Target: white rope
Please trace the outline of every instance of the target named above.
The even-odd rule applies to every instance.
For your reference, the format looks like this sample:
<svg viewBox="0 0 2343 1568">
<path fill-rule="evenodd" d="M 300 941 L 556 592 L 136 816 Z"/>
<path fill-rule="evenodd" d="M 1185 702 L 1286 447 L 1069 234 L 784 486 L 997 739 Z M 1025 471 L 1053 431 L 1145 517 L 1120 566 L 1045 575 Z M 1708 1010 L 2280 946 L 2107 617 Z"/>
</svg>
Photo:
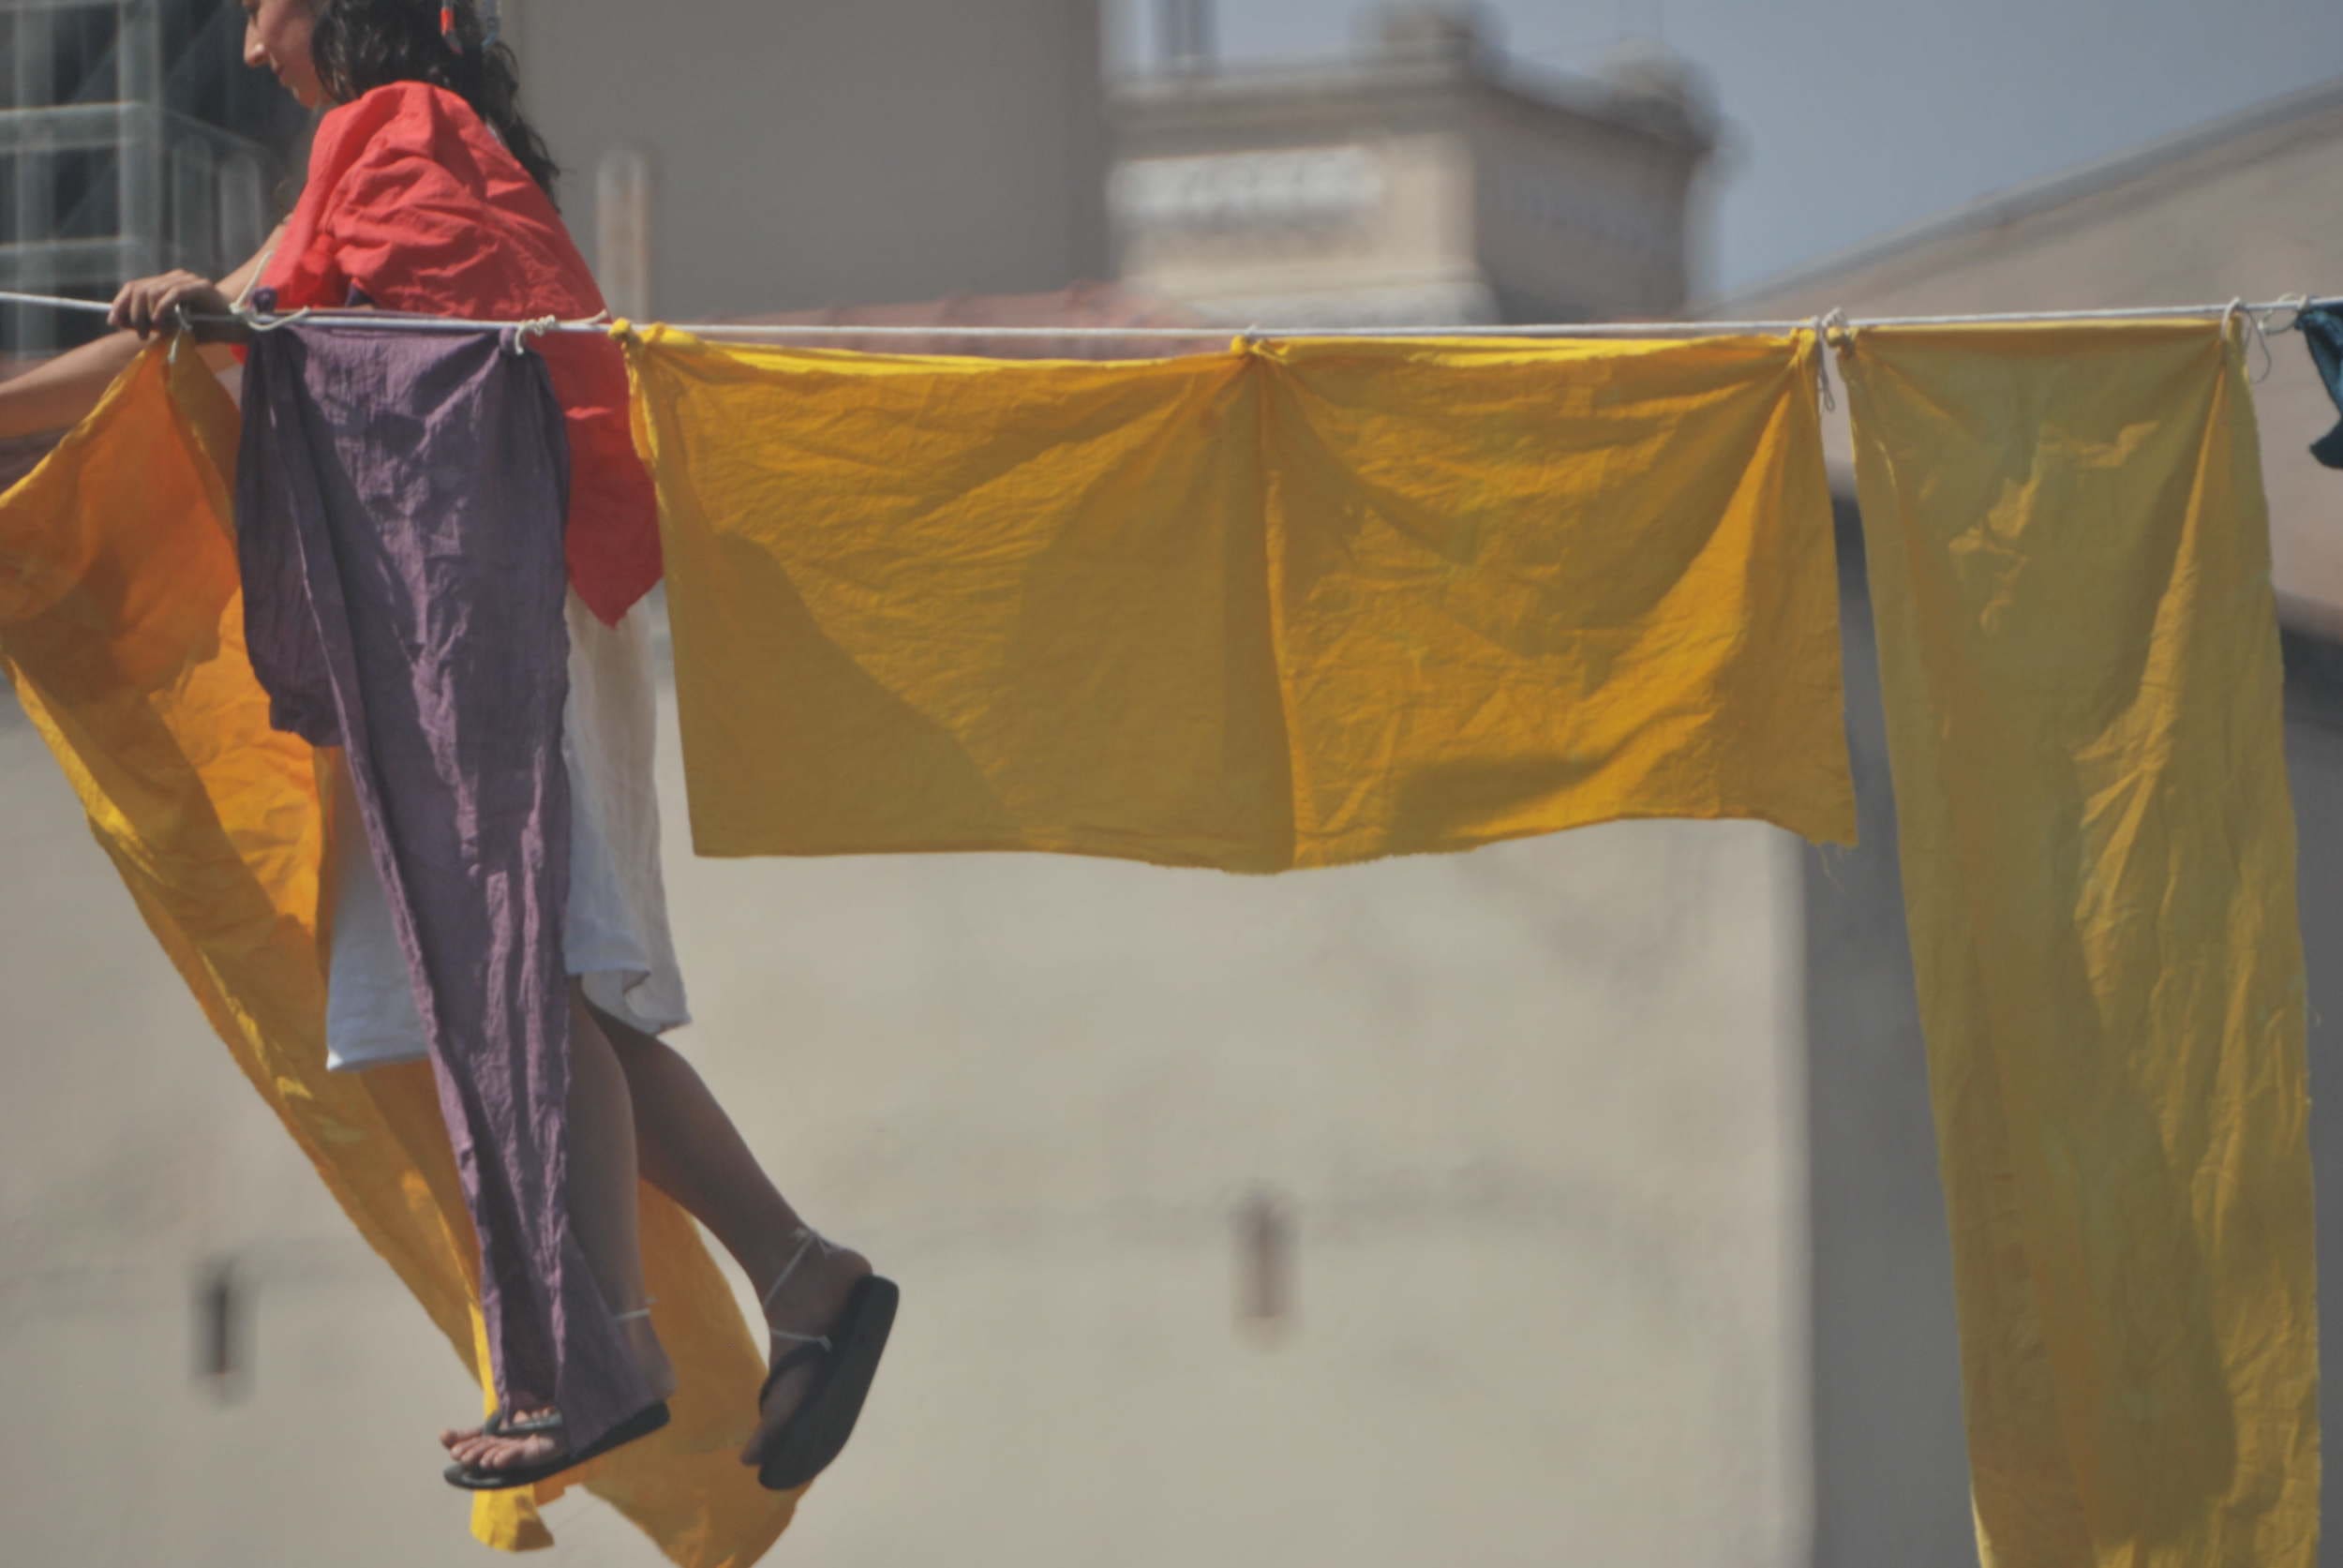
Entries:
<svg viewBox="0 0 2343 1568">
<path fill-rule="evenodd" d="M 513 330 L 513 350 L 517 354 L 528 351 L 533 339 L 557 330 L 560 324 L 559 318 L 551 314 L 519 323 Z"/>
<path fill-rule="evenodd" d="M 2243 322 L 2240 346 L 2246 361 L 2246 374 L 2249 384 L 2261 385 L 2275 372 L 2276 364 L 2263 325 L 2263 319 L 2276 310 L 2260 311 L 2238 297 L 2232 299 L 2222 310 L 2220 330 L 2225 340 L 2239 320 Z M 2261 373 L 2258 376 L 2251 371 L 2251 349 L 2257 345 L 2261 349 L 2263 365 Z"/>
<path fill-rule="evenodd" d="M 240 306 L 232 313 L 234 319 L 255 333 L 276 331 L 309 319 L 316 313 L 307 308 L 298 309 L 289 314 L 269 315 L 255 311 L 247 306 Z"/>
<path fill-rule="evenodd" d="M 1411 337 L 1697 337 L 1784 334 L 1814 327 L 1814 318 L 1756 321 L 1690 321 L 1513 324 L 1451 323 L 1370 327 L 1247 327 L 1244 338 Z M 1166 327 L 854 324 L 774 324 L 708 322 L 671 324 L 669 329 L 700 336 L 786 339 L 807 337 L 1120 340 L 1228 339 L 1226 326 Z M 2224 303 L 2105 309 L 1894 316 L 1849 319 L 1831 313 L 1842 331 L 1891 327 L 2047 323 L 2249 316 L 2259 324 L 2276 312 L 2320 306 L 2343 306 L 2343 295 L 2309 298 L 2297 294 L 2263 304 Z M 303 318 L 317 323 L 445 333 L 540 329 L 540 321 L 482 321 L 384 311 L 310 310 L 281 318 L 256 318 L 255 326 Z M 0 303 L 106 314 L 110 304 L 0 290 Z M 561 321 L 547 330 L 567 334 L 612 331 L 606 313 L 592 319 Z"/>
<path fill-rule="evenodd" d="M 0 291 L 0 303 L 42 306 L 63 310 L 110 315 L 112 307 L 111 302 L 99 302 L 45 295 Z"/>
<path fill-rule="evenodd" d="M 827 1258 L 838 1249 L 810 1228 L 800 1227 L 797 1234 L 805 1238 L 790 1261 L 762 1295 L 761 1306 L 769 1315 L 774 1298 L 811 1248 L 818 1245 Z M 820 1345 L 826 1351 L 834 1349 L 828 1336 L 808 1335 L 770 1329 L 775 1337 L 800 1343 Z"/>
</svg>

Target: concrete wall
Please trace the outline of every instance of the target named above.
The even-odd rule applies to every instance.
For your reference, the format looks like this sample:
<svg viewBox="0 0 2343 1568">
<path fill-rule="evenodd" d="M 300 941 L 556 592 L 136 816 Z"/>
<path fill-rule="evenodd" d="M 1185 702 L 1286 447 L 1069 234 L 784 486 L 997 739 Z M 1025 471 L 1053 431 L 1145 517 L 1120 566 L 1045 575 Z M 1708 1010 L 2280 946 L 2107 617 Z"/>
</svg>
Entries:
<svg viewBox="0 0 2343 1568">
<path fill-rule="evenodd" d="M 900 1336 L 861 1433 L 783 1549 L 820 1563 L 1191 1564 L 1657 1562 L 1722 1568 L 1802 1563 L 1807 1498 L 1797 851 L 1763 827 L 1637 824 L 1437 859 L 1261 881 L 1029 856 L 715 863 L 688 856 L 674 734 L 662 755 L 674 911 L 699 1022 L 679 1038 L 812 1218 L 870 1250 L 906 1288 Z M 237 1076 L 141 926 L 29 725 L 0 705 L 0 965 L 11 1086 L 0 1102 L 0 1534 L 11 1561 L 216 1564 L 332 1559 L 353 1567 L 477 1560 L 430 1434 L 475 1405 L 466 1380 Z M 214 1258 L 234 1257 L 254 1303 L 247 1376 L 223 1395 L 191 1377 L 194 1286 Z M 1244 1213 L 1263 1194 L 1291 1234 L 1288 1311 L 1274 1323 L 1248 1319 Z M 582 1496 L 555 1508 L 559 1562 L 649 1563 L 632 1530 Z"/>
<path fill-rule="evenodd" d="M 1816 1568 L 1863 1568 L 1888 1562 L 1948 1564 L 1975 1561 L 1948 1238 L 1903 910 L 1876 647 L 1862 575 L 1861 538 L 1849 504 L 1840 528 L 1846 683 L 1862 844 L 1856 851 L 1805 851 L 1808 1185 L 1813 1253 L 1809 1282 L 1813 1344 L 1812 1404 Z M 2343 654 L 2299 637 L 2289 639 L 2288 754 L 2301 840 L 2301 903 L 2309 978 L 2313 1157 L 2321 1200 L 2318 1247 L 2321 1277 L 2343 1278 L 2343 1134 L 2336 1119 L 2343 1046 Z M 2328 1518 L 2343 1517 L 2343 1467 L 2327 1467 L 2321 1496 Z M 2329 1290 L 2321 1307 L 2322 1337 L 2343 1343 L 2343 1306 Z M 2323 1426 L 2343 1431 L 2343 1391 L 2330 1379 L 2321 1400 Z M 2330 1531 L 2320 1561 L 2343 1564 L 2343 1540 Z"/>
<path fill-rule="evenodd" d="M 596 172 L 606 154 L 632 149 L 648 155 L 651 172 L 652 310 L 670 319 L 934 298 L 949 294 L 1039 291 L 1105 276 L 1105 135 L 1100 97 L 1100 24 L 1097 0 L 885 0 L 782 7 L 766 0 L 703 0 L 665 10 L 622 0 L 506 0 L 507 22 L 524 61 L 526 100 L 569 175 L 561 193 L 566 217 L 589 253 L 596 231 Z"/>
</svg>

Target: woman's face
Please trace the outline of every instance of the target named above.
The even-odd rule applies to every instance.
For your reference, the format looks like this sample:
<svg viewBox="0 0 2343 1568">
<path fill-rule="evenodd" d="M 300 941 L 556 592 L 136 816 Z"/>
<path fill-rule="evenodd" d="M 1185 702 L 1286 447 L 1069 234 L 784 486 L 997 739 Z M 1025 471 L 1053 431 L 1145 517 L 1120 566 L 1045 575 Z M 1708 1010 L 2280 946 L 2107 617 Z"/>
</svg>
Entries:
<svg viewBox="0 0 2343 1568">
<path fill-rule="evenodd" d="M 313 22 L 312 0 L 241 0 L 246 19 L 244 51 L 245 65 L 254 68 L 268 68 L 304 108 L 316 109 L 326 97 L 310 51 Z"/>
</svg>

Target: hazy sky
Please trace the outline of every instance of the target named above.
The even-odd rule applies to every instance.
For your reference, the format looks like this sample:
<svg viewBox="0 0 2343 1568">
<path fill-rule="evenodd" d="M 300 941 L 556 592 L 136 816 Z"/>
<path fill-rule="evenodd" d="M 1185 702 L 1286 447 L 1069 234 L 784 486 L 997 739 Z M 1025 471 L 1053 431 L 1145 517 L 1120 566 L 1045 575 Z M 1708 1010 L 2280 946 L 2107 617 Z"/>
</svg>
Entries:
<svg viewBox="0 0 2343 1568">
<path fill-rule="evenodd" d="M 1588 71 L 1625 36 L 1659 37 L 1706 75 L 1730 130 L 1703 291 L 1736 290 L 1994 192 L 2095 161 L 2280 96 L 2343 76 L 2343 26 L 2333 0 L 1496 0 L 1485 7 L 1506 49 L 1529 66 Z M 1353 49 L 1366 7 L 1356 0 L 1220 0 L 1216 23 L 1222 54 L 1242 60 L 1337 55 Z M 1108 0 L 1116 32 L 1110 52 L 1127 68 L 1153 54 L 1156 0 Z M 2343 168 L 2331 187 L 2301 193 L 2303 201 L 2343 201 Z"/>
</svg>

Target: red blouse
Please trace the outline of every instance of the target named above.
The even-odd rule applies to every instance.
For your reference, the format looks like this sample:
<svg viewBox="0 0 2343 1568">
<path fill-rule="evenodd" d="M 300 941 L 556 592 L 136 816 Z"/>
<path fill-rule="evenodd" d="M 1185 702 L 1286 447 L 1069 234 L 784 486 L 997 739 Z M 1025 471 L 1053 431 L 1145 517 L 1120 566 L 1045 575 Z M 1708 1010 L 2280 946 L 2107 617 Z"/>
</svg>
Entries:
<svg viewBox="0 0 2343 1568">
<path fill-rule="evenodd" d="M 591 317 L 605 308 L 599 289 L 549 200 L 470 105 L 443 89 L 418 82 L 380 87 L 326 113 L 316 132 L 306 187 L 261 280 L 281 309 L 338 307 L 355 293 L 385 309 L 486 320 Z M 593 336 L 556 334 L 536 339 L 567 417 L 572 478 L 565 542 L 569 578 L 582 601 L 604 621 L 613 623 L 658 581 L 662 571 L 654 492 L 632 444 L 624 358 L 615 344 Z"/>
</svg>

